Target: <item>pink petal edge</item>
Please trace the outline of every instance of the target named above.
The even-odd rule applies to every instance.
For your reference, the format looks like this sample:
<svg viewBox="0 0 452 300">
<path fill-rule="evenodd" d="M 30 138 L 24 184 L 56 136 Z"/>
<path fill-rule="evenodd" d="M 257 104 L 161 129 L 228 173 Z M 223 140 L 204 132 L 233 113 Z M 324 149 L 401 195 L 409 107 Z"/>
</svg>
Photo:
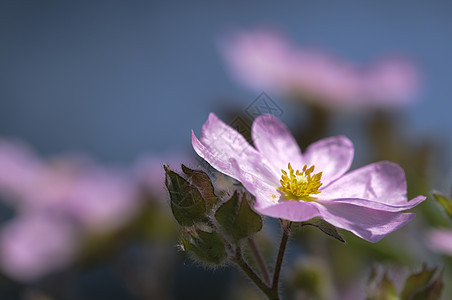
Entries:
<svg viewBox="0 0 452 300">
<path fill-rule="evenodd" d="M 405 206 L 407 202 L 406 192 L 407 188 L 405 176 L 403 169 L 398 165 L 394 163 L 385 161 L 376 162 L 352 171 L 338 179 L 322 189 L 322 193 L 319 195 L 322 199 L 353 198 L 366 199 L 371 201 L 378 202 L 392 206 Z"/>
<path fill-rule="evenodd" d="M 237 179 L 236 171 L 230 164 L 229 159 L 233 158 L 239 161 L 240 168 L 247 172 L 252 174 L 257 178 L 267 181 L 274 181 L 278 180 L 265 158 L 248 143 L 237 131 L 226 124 L 219 119 L 212 112 L 207 122 L 203 125 L 201 139 L 197 138 L 192 130 L 192 145 L 197 154 L 204 159 L 216 169 L 221 172 L 236 179 Z"/>
<path fill-rule="evenodd" d="M 309 165 L 307 166 L 315 165 L 314 173 L 323 172 L 322 181 L 325 187 L 331 182 L 342 176 L 350 167 L 352 163 L 354 155 L 354 150 L 352 142 L 344 136 L 334 136 L 336 137 L 331 137 L 320 140 L 312 144 L 308 147 L 303 155 L 303 163 Z"/>
<path fill-rule="evenodd" d="M 318 204 L 321 216 L 327 222 L 339 228 L 345 229 L 366 240 L 373 243 L 377 242 L 390 233 L 402 227 L 409 222 L 415 217 L 415 213 L 403 213 L 379 210 L 347 203 L 333 202 L 327 203 L 323 202 Z"/>
</svg>

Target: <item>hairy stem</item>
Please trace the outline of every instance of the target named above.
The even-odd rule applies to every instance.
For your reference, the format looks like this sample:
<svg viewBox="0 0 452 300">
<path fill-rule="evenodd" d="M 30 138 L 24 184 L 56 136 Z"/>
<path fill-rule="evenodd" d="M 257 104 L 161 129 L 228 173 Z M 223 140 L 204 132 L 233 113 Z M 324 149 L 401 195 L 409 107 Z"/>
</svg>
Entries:
<svg viewBox="0 0 452 300">
<path fill-rule="evenodd" d="M 271 286 L 270 286 L 259 277 L 259 276 L 244 259 L 240 248 L 237 248 L 235 257 L 234 261 L 242 270 L 270 300 L 279 300 L 279 281 L 282 264 L 288 240 L 290 233 L 290 229 L 292 222 L 283 220 L 281 222 L 283 230 L 282 236 L 279 249 L 274 271 L 273 278 Z M 248 239 L 253 252 L 254 252 L 265 277 L 265 279 L 268 283 L 269 279 L 267 270 L 262 258 L 254 242 L 252 239 Z"/>
<path fill-rule="evenodd" d="M 270 298 L 271 290 L 271 289 L 256 273 L 248 264 L 244 259 L 240 248 L 238 248 L 237 251 L 234 261 L 242 270 L 256 285 L 262 292 Z"/>
<path fill-rule="evenodd" d="M 270 284 L 270 279 L 268 271 L 263 259 L 263 258 L 253 238 L 249 237 L 248 240 L 250 247 L 253 252 L 256 259 L 262 272 L 264 279 L 267 284 Z"/>
<path fill-rule="evenodd" d="M 290 228 L 292 223 L 289 221 L 284 221 L 283 219 L 282 224 L 283 231 L 278 254 L 275 266 L 273 277 L 272 287 L 271 288 L 274 294 L 278 295 L 279 285 L 279 281 L 280 273 L 284 256 L 287 243 L 290 232 Z M 279 299 L 278 296 L 277 297 L 272 299 Z"/>
</svg>

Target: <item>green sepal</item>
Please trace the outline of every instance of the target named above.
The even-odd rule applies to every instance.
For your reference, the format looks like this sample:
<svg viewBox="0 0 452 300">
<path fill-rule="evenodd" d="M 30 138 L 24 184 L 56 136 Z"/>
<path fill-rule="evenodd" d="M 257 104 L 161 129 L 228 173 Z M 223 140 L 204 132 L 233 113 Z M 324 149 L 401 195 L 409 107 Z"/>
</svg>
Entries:
<svg viewBox="0 0 452 300">
<path fill-rule="evenodd" d="M 202 230 L 195 226 L 193 227 L 183 227 L 180 232 L 183 247 L 185 251 L 189 251 L 196 255 L 196 256 L 200 261 L 204 262 L 218 265 L 224 262 L 227 257 L 226 246 L 225 241 L 219 233 L 215 231 L 210 231 L 212 232 Z"/>
<path fill-rule="evenodd" d="M 189 168 L 182 164 L 182 171 L 186 174 L 188 178 L 198 189 L 202 195 L 206 203 L 207 210 L 211 210 L 218 202 L 218 198 L 215 194 L 213 185 L 208 175 L 204 172 L 200 170 L 194 170 Z"/>
<path fill-rule="evenodd" d="M 207 222 L 208 220 L 206 213 L 206 203 L 198 189 L 193 185 L 176 173 L 172 171 L 166 166 L 164 166 L 165 172 L 166 172 L 165 183 L 170 195 L 171 208 L 174 216 L 178 223 L 183 226 L 191 226 L 196 223 L 201 222 Z"/>
<path fill-rule="evenodd" d="M 309 225 L 307 226 L 312 226 L 316 227 L 326 234 L 330 236 L 343 243 L 345 243 L 345 242 L 344 238 L 340 235 L 336 227 L 330 224 L 324 220 L 318 217 L 316 217 L 309 220 L 310 221 L 301 222 L 301 225 L 304 226 Z"/>
<path fill-rule="evenodd" d="M 442 291 L 443 286 L 442 279 L 442 272 L 434 279 L 435 275 L 437 272 L 437 268 L 428 269 L 424 266 L 421 272 L 413 274 L 409 276 L 405 283 L 404 287 L 401 294 L 401 300 L 412 300 L 417 299 L 434 300 L 439 299 Z"/>
<path fill-rule="evenodd" d="M 452 199 L 446 196 L 439 193 L 433 193 L 434 198 L 436 199 L 439 204 L 443 207 L 448 215 L 448 216 L 452 218 Z"/>
<path fill-rule="evenodd" d="M 248 237 L 262 229 L 263 224 L 261 216 L 251 209 L 246 194 L 239 194 L 236 190 L 231 198 L 220 206 L 215 215 L 215 217 L 224 232 L 231 237 L 235 242 Z"/>
</svg>

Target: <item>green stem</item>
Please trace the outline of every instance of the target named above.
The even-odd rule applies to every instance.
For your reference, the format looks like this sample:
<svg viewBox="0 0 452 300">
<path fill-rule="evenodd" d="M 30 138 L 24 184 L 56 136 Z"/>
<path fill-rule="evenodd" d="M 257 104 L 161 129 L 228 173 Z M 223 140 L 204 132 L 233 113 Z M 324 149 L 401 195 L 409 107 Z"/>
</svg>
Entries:
<svg viewBox="0 0 452 300">
<path fill-rule="evenodd" d="M 268 286 L 257 274 L 248 264 L 244 259 L 240 248 L 237 248 L 236 257 L 235 255 L 234 261 L 242 270 L 270 300 L 279 300 L 279 280 L 281 269 L 286 247 L 290 233 L 291 222 L 282 220 L 282 224 L 283 232 L 276 262 L 273 277 L 272 285 Z M 254 242 L 250 242 L 251 247 L 253 250 L 253 245 L 256 246 Z M 259 256 L 257 254 L 256 257 L 260 257 L 260 253 Z M 263 265 L 266 271 L 265 264 Z"/>
<path fill-rule="evenodd" d="M 275 266 L 273 279 L 272 286 L 272 290 L 276 295 L 275 300 L 278 299 L 279 281 L 280 273 L 287 243 L 290 232 L 291 222 L 282 220 L 282 223 L 283 231 L 278 254 L 277 259 Z"/>
<path fill-rule="evenodd" d="M 266 284 L 270 284 L 270 279 L 268 271 L 261 254 L 257 247 L 255 242 L 253 238 L 249 237 L 248 240 L 251 250 L 252 250 L 257 261 L 264 277 Z"/>
<path fill-rule="evenodd" d="M 262 292 L 270 298 L 271 290 L 271 288 L 264 282 L 262 280 L 256 273 L 248 264 L 244 259 L 240 248 L 238 248 L 237 251 L 234 261 L 242 270 L 256 285 Z"/>
</svg>

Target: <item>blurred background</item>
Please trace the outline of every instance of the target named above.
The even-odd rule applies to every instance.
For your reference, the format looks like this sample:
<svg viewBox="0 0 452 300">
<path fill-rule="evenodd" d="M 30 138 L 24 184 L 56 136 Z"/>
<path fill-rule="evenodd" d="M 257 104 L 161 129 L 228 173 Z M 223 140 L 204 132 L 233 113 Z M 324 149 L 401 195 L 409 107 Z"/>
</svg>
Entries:
<svg viewBox="0 0 452 300">
<path fill-rule="evenodd" d="M 366 285 L 356 279 L 366 275 L 373 263 L 390 263 L 396 274 L 420 269 L 423 263 L 439 266 L 449 263 L 447 256 L 436 255 L 419 239 L 433 227 L 451 227 L 448 218 L 430 196 L 433 189 L 449 195 L 452 178 L 451 132 L 452 92 L 450 81 L 452 42 L 452 3 L 416 1 L 290 1 L 283 4 L 272 1 L 223 2 L 107 1 L 1 1 L 0 8 L 0 229 L 0 299 L 257 299 L 261 297 L 241 275 L 228 266 L 214 271 L 193 263 L 187 255 L 177 249 L 177 226 L 170 213 L 163 181 L 163 162 L 175 168 L 182 162 L 194 166 L 200 166 L 191 147 L 191 128 L 198 134 L 209 113 L 214 112 L 233 126 L 249 127 L 253 118 L 262 113 L 274 113 L 292 129 L 302 148 L 320 138 L 336 134 L 346 135 L 355 143 L 355 168 L 376 160 L 392 160 L 402 165 L 407 173 L 409 199 L 421 193 L 430 197 L 416 211 L 419 217 L 394 237 L 372 245 L 351 238 L 347 245 L 316 237 L 317 232 L 305 232 L 293 244 L 289 259 L 295 260 L 315 254 L 319 269 L 328 273 L 328 293 L 308 296 L 288 292 L 288 297 L 299 299 L 361 299 Z M 342 257 L 354 255 L 359 263 L 345 267 L 330 256 Z M 270 237 L 280 234 L 270 223 L 265 233 Z M 330 245 L 328 253 L 318 253 L 322 245 Z M 262 107 L 262 103 L 270 104 L 274 110 Z M 361 293 L 350 290 L 358 286 Z M 312 247 L 302 246 L 308 240 Z"/>
</svg>

